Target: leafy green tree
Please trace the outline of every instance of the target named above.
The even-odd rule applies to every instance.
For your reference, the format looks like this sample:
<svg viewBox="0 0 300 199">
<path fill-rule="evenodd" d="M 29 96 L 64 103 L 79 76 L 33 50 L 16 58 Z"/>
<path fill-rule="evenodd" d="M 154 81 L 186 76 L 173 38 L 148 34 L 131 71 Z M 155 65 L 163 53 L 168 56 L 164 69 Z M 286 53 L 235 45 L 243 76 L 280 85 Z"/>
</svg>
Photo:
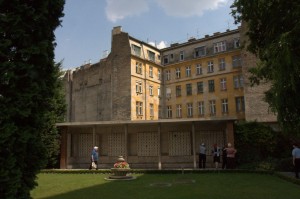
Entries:
<svg viewBox="0 0 300 199">
<path fill-rule="evenodd" d="M 63 15 L 64 0 L 0 0 L 0 186 L 0 198 L 5 199 L 11 198 L 16 199 L 30 198 L 30 192 L 36 185 L 35 178 L 40 169 L 46 165 L 48 157 L 46 147 L 43 142 L 47 127 L 54 125 L 55 118 L 53 108 L 55 102 L 54 98 L 57 91 L 57 67 L 54 63 L 54 56 L 55 38 L 54 31 L 61 23 L 60 19 Z"/>
<path fill-rule="evenodd" d="M 242 23 L 247 25 L 248 30 L 247 35 L 249 39 L 248 50 L 256 55 L 260 60 L 259 64 L 250 70 L 252 76 L 250 79 L 253 84 L 258 84 L 263 80 L 271 83 L 271 87 L 266 93 L 265 98 L 273 111 L 277 113 L 279 122 L 285 131 L 300 135 L 300 58 L 300 19 L 300 1 L 274 0 L 235 0 L 232 6 L 232 14 L 235 19 L 236 23 Z"/>
<path fill-rule="evenodd" d="M 238 151 L 237 155 L 239 155 L 238 159 L 240 164 L 258 162 L 270 157 L 275 157 L 276 148 L 278 140 L 278 133 L 274 132 L 270 127 L 261 123 L 255 122 L 240 122 L 235 125 L 235 144 Z"/>
</svg>

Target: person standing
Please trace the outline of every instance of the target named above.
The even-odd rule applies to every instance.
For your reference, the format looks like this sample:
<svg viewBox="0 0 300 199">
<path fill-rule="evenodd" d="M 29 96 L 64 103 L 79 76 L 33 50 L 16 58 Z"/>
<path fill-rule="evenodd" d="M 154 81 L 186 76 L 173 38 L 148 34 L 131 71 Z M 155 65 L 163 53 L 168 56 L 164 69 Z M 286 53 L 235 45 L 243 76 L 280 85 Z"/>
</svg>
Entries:
<svg viewBox="0 0 300 199">
<path fill-rule="evenodd" d="M 227 148 L 225 148 L 227 155 L 226 162 L 227 160 L 227 168 L 230 169 L 234 169 L 235 167 L 235 155 L 237 151 L 234 147 L 232 147 L 231 143 L 228 143 Z"/>
<path fill-rule="evenodd" d="M 294 143 L 293 146 L 292 154 L 293 158 L 293 163 L 295 171 L 295 176 L 298 180 L 299 179 L 300 163 L 300 149 L 298 144 L 296 143 Z"/>
<path fill-rule="evenodd" d="M 226 147 L 224 146 L 222 150 L 222 169 L 226 169 L 227 167 L 227 156 Z"/>
<path fill-rule="evenodd" d="M 91 154 L 91 163 L 89 169 L 91 170 L 93 167 L 93 162 L 95 165 L 95 169 L 98 170 L 98 161 L 99 157 L 98 148 L 99 147 L 95 146 L 92 151 Z"/>
<path fill-rule="evenodd" d="M 215 167 L 217 170 L 220 162 L 220 153 L 221 151 L 220 146 L 219 148 L 217 144 L 214 144 L 212 152 L 213 156 L 213 161 L 215 165 Z"/>
<path fill-rule="evenodd" d="M 206 161 L 206 148 L 204 143 L 203 142 L 200 146 L 199 161 L 199 168 L 201 168 L 205 169 Z"/>
</svg>

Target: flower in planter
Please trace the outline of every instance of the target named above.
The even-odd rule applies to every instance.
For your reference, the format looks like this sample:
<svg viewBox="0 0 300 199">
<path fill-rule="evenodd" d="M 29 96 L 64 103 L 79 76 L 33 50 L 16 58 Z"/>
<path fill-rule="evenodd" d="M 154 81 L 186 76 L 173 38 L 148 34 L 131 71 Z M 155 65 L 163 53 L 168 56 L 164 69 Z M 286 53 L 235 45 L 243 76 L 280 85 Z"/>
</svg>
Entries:
<svg viewBox="0 0 300 199">
<path fill-rule="evenodd" d="M 118 162 L 114 164 L 114 168 L 130 168 L 128 163 L 124 161 L 122 162 Z"/>
</svg>

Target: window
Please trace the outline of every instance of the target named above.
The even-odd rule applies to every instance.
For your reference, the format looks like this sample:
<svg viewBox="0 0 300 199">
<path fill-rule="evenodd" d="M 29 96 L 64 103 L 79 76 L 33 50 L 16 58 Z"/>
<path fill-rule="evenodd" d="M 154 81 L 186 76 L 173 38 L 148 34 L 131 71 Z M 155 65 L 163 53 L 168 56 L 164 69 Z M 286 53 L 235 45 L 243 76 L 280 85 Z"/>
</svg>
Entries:
<svg viewBox="0 0 300 199">
<path fill-rule="evenodd" d="M 177 118 L 181 118 L 182 116 L 182 109 L 181 104 L 177 104 L 176 107 L 176 116 Z"/>
<path fill-rule="evenodd" d="M 154 115 L 154 106 L 151 102 L 150 104 L 150 108 L 149 106 L 150 110 L 150 117 L 153 117 Z"/>
<path fill-rule="evenodd" d="M 237 97 L 235 98 L 236 106 L 236 112 L 240 113 L 238 112 L 244 112 L 245 110 L 244 97 Z"/>
<path fill-rule="evenodd" d="M 234 38 L 234 48 L 239 48 L 240 46 L 240 38 Z"/>
<path fill-rule="evenodd" d="M 136 104 L 136 115 L 139 116 L 143 115 L 143 102 L 141 102 L 137 101 Z"/>
<path fill-rule="evenodd" d="M 198 94 L 203 93 L 203 82 L 197 82 L 197 92 Z"/>
<path fill-rule="evenodd" d="M 163 62 L 164 64 L 168 64 L 169 62 L 169 57 L 170 56 L 167 55 L 163 56 Z"/>
<path fill-rule="evenodd" d="M 217 53 L 226 51 L 226 42 L 225 41 L 221 41 L 221 42 L 214 43 L 214 53 Z"/>
<path fill-rule="evenodd" d="M 209 61 L 207 62 L 208 64 L 208 73 L 213 73 L 214 71 L 214 66 L 213 61 Z"/>
<path fill-rule="evenodd" d="M 198 104 L 198 112 L 199 116 L 204 116 L 205 112 L 204 105 L 204 101 L 199 101 Z"/>
<path fill-rule="evenodd" d="M 205 46 L 200 46 L 202 47 L 195 48 L 194 58 L 195 56 L 195 58 L 205 56 L 206 55 L 206 51 Z"/>
<path fill-rule="evenodd" d="M 161 71 L 162 70 L 158 69 L 158 80 L 161 80 Z"/>
<path fill-rule="evenodd" d="M 214 87 L 214 80 L 208 80 L 209 90 L 209 92 L 214 92 L 215 88 Z"/>
<path fill-rule="evenodd" d="M 220 81 L 220 85 L 221 91 L 223 91 L 227 90 L 226 79 L 227 78 L 221 78 Z"/>
<path fill-rule="evenodd" d="M 244 87 L 244 83 L 243 76 L 241 75 L 236 75 L 238 76 L 233 76 L 234 86 L 235 89 L 242 88 Z"/>
<path fill-rule="evenodd" d="M 172 118 L 172 106 L 167 106 L 167 118 Z"/>
<path fill-rule="evenodd" d="M 188 66 L 186 68 L 186 77 L 190 77 L 191 75 L 191 68 L 192 67 Z"/>
<path fill-rule="evenodd" d="M 167 70 L 166 73 L 166 79 L 168 82 L 171 78 L 171 75 L 170 70 Z"/>
<path fill-rule="evenodd" d="M 187 103 L 187 117 L 193 117 L 193 104 L 191 103 Z"/>
<path fill-rule="evenodd" d="M 162 110 L 161 106 L 158 106 L 158 118 L 162 118 Z"/>
<path fill-rule="evenodd" d="M 176 68 L 176 78 L 179 79 L 181 75 L 180 72 L 180 68 Z"/>
<path fill-rule="evenodd" d="M 141 47 L 137 46 L 133 44 L 132 45 L 132 54 L 137 56 L 141 56 Z"/>
<path fill-rule="evenodd" d="M 136 83 L 136 93 L 142 93 L 142 82 L 138 81 Z"/>
<path fill-rule="evenodd" d="M 180 56 L 179 60 L 182 61 L 184 60 L 184 51 L 180 51 Z"/>
<path fill-rule="evenodd" d="M 161 91 L 159 86 L 157 92 L 158 90 L 158 97 L 161 97 Z"/>
<path fill-rule="evenodd" d="M 138 74 L 142 74 L 142 63 L 138 62 L 136 62 L 136 73 Z"/>
<path fill-rule="evenodd" d="M 155 53 L 151 51 L 148 50 L 148 59 L 151 61 L 155 62 Z"/>
<path fill-rule="evenodd" d="M 227 114 L 228 112 L 228 99 L 221 99 L 222 110 L 222 114 Z"/>
<path fill-rule="evenodd" d="M 174 59 L 174 54 L 170 54 L 170 59 L 174 60 L 172 59 Z"/>
<path fill-rule="evenodd" d="M 211 116 L 215 116 L 216 114 L 216 105 L 215 100 L 210 100 L 209 103 L 210 110 L 210 114 Z"/>
<path fill-rule="evenodd" d="M 153 67 L 151 66 L 149 66 L 149 77 L 153 78 Z"/>
<path fill-rule="evenodd" d="M 152 96 L 153 96 L 153 86 L 151 84 L 149 87 L 149 95 Z"/>
<path fill-rule="evenodd" d="M 176 97 L 180 97 L 181 95 L 181 85 L 177 85 L 179 86 L 176 86 Z"/>
<path fill-rule="evenodd" d="M 171 97 L 171 88 L 168 88 L 167 86 L 166 90 L 165 94 L 166 92 L 166 98 L 169 100 Z"/>
<path fill-rule="evenodd" d="M 219 61 L 219 69 L 220 71 L 225 70 L 226 65 L 225 60 L 225 58 L 220 58 Z"/>
<path fill-rule="evenodd" d="M 241 67 L 242 65 L 241 60 L 241 56 L 239 55 L 234 55 L 236 56 L 232 56 L 232 64 L 233 68 Z"/>
<path fill-rule="evenodd" d="M 187 96 L 192 95 L 192 84 L 186 84 L 186 92 Z"/>
<path fill-rule="evenodd" d="M 201 75 L 202 73 L 202 65 L 201 64 L 197 64 L 196 67 L 196 73 L 197 75 Z"/>
</svg>

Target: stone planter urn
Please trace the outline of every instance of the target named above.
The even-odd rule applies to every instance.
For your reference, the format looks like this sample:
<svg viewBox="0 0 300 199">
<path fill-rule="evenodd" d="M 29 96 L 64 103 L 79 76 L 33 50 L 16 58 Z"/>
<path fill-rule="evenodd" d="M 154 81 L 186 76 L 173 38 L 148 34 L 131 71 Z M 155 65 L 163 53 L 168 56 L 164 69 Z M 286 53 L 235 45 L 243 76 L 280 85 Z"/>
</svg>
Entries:
<svg viewBox="0 0 300 199">
<path fill-rule="evenodd" d="M 130 179 L 133 177 L 130 175 L 129 174 L 131 170 L 128 163 L 127 163 L 123 157 L 124 156 L 119 156 L 116 163 L 115 163 L 113 168 L 111 168 L 111 173 L 113 174 L 108 177 L 111 179 Z"/>
<path fill-rule="evenodd" d="M 122 169 L 123 168 L 111 168 L 111 173 L 112 171 L 113 176 L 118 176 L 122 177 L 123 176 L 127 176 L 127 175 L 130 171 L 131 169 L 130 168 L 126 168 Z"/>
</svg>

